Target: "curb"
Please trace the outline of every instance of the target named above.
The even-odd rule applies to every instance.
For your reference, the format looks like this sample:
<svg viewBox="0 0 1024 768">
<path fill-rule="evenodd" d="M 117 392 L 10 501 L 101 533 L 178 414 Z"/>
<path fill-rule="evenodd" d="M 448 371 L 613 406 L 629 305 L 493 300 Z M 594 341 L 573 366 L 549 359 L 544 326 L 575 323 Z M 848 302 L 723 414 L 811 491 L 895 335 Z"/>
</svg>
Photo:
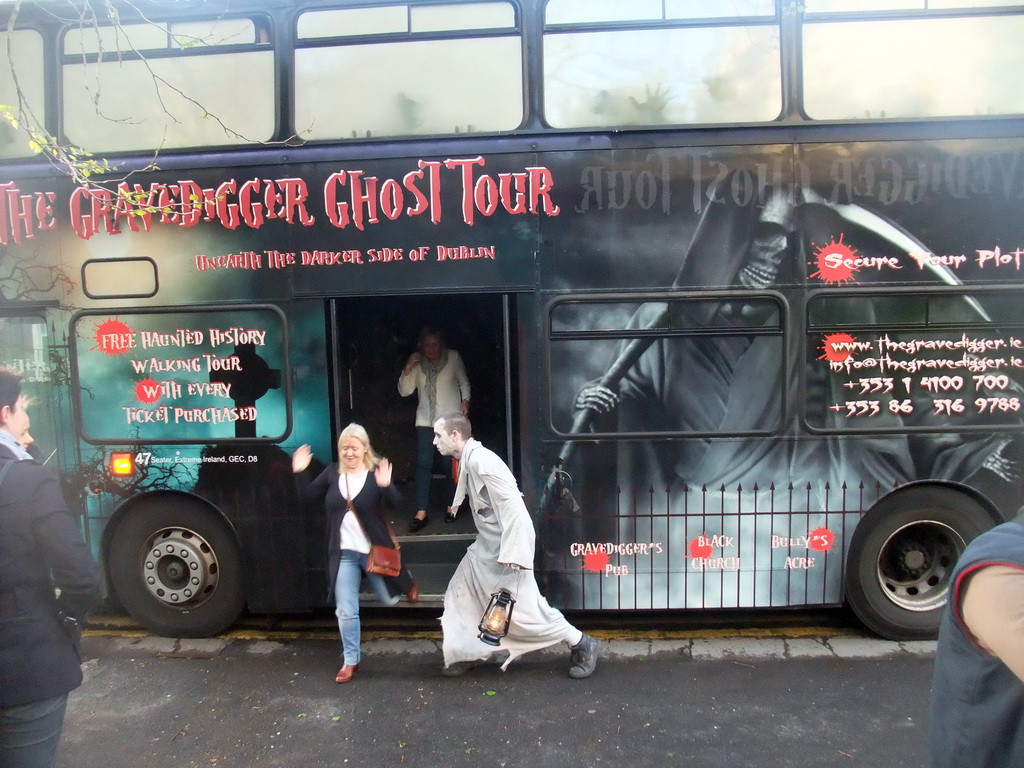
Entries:
<svg viewBox="0 0 1024 768">
<path fill-rule="evenodd" d="M 653 656 L 667 654 L 694 661 L 754 661 L 823 658 L 848 659 L 874 659 L 894 657 L 934 657 L 936 641 L 892 641 L 852 634 L 769 637 L 744 636 L 734 633 L 727 636 L 700 636 L 681 638 L 610 637 L 599 631 L 592 634 L 602 640 L 601 655 L 603 659 L 621 661 L 640 661 Z M 311 635 L 307 633 L 258 633 L 248 633 L 243 637 L 236 633 L 209 639 L 165 638 L 139 633 L 88 631 L 85 636 L 91 641 L 101 643 L 109 650 L 162 657 L 191 658 L 213 658 L 227 653 L 263 655 L 286 650 L 289 642 L 297 640 L 338 643 L 336 632 Z M 362 652 L 368 655 L 398 654 L 402 655 L 441 654 L 441 639 L 439 633 L 424 633 L 423 636 L 365 637 Z M 566 650 L 559 644 L 534 653 L 563 655 Z"/>
</svg>

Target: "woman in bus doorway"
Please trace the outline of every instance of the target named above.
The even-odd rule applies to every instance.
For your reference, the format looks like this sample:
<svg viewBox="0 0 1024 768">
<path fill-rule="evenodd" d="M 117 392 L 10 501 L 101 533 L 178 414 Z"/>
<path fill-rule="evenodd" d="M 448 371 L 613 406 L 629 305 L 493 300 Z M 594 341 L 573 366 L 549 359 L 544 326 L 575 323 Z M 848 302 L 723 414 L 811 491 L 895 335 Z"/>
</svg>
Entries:
<svg viewBox="0 0 1024 768">
<path fill-rule="evenodd" d="M 392 464 L 373 451 L 367 432 L 361 425 L 352 423 L 342 431 L 338 441 L 339 464 L 331 464 L 313 479 L 310 467 L 313 454 L 309 445 L 301 445 L 292 455 L 292 465 L 300 497 L 305 504 L 323 499 L 327 515 L 328 566 L 329 584 L 333 590 L 343 653 L 343 664 L 336 677 L 336 682 L 345 683 L 351 680 L 360 663 L 360 634 L 359 601 L 360 586 L 364 575 L 380 602 L 393 606 L 403 592 L 411 603 L 418 599 L 418 588 L 405 567 L 396 578 L 387 578 L 366 572 L 367 558 L 372 545 L 393 546 L 391 527 L 384 515 L 383 506 L 385 499 L 393 508 L 401 499 L 392 482 Z"/>
<path fill-rule="evenodd" d="M 417 512 L 409 524 L 409 532 L 416 533 L 428 524 L 427 506 L 429 501 L 431 479 L 434 462 L 437 457 L 433 444 L 433 424 L 439 414 L 450 411 L 459 411 L 468 417 L 470 397 L 470 385 L 464 364 L 458 352 L 446 347 L 444 337 L 438 329 L 427 327 L 420 331 L 416 351 L 407 359 L 398 382 L 398 391 L 403 398 L 418 391 L 418 404 L 415 420 L 417 441 L 416 480 L 416 498 Z M 445 499 L 452 499 L 455 487 L 450 457 L 442 457 L 445 469 Z M 453 520 L 449 508 L 446 522 Z"/>
</svg>

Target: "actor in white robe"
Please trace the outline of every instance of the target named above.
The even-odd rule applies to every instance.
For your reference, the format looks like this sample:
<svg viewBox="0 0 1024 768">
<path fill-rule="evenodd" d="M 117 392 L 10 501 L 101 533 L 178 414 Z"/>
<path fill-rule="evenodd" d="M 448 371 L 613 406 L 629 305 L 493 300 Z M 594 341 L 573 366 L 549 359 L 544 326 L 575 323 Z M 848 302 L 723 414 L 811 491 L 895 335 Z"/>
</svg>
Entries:
<svg viewBox="0 0 1024 768">
<path fill-rule="evenodd" d="M 446 591 L 442 619 L 444 661 L 447 674 L 457 673 L 495 654 L 496 648 L 479 640 L 478 626 L 493 592 L 503 587 L 511 592 L 515 600 L 509 631 L 497 650 L 509 652 L 502 669 L 522 654 L 565 641 L 572 653 L 569 676 L 578 679 L 589 676 L 594 670 L 599 649 L 599 642 L 571 625 L 557 609 L 552 608 L 541 594 L 534 576 L 535 533 L 533 523 L 511 471 L 497 455 L 472 438 L 469 420 L 461 413 L 451 412 L 442 415 L 434 424 L 434 443 L 442 454 L 460 460 L 458 484 L 451 508 L 457 511 L 467 497 L 478 533 L 459 565 Z"/>
</svg>

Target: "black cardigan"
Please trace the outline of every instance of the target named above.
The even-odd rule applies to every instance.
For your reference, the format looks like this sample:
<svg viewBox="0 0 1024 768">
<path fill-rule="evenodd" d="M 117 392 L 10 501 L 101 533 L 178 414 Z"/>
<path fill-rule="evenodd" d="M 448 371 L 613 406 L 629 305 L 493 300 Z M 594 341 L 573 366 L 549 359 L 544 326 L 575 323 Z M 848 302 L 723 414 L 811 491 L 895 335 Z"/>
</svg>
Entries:
<svg viewBox="0 0 1024 768">
<path fill-rule="evenodd" d="M 11 462 L 0 490 L 0 707 L 17 706 L 66 694 L 80 685 L 82 678 L 77 642 L 78 630 L 62 624 L 60 614 L 80 620 L 101 600 L 100 571 L 64 501 L 55 473 L 33 460 L 17 461 L 7 448 L 0 446 L 0 467 Z M 60 597 L 55 596 L 55 587 L 60 587 Z"/>
<path fill-rule="evenodd" d="M 308 469 L 296 474 L 296 484 L 301 500 L 307 504 L 323 499 L 326 513 L 326 530 L 328 569 L 328 589 L 329 599 L 333 600 L 333 593 L 341 557 L 340 540 L 340 529 L 342 520 L 347 509 L 347 501 L 340 492 L 338 464 L 332 463 L 313 479 L 313 470 Z M 384 515 L 383 504 L 385 500 L 394 508 L 401 502 L 401 496 L 393 484 L 385 488 L 378 487 L 371 471 L 353 501 L 353 505 L 369 541 L 374 545 L 393 546 Z M 414 581 L 405 566 L 396 578 L 384 578 L 392 595 L 404 594 L 412 588 Z"/>
</svg>

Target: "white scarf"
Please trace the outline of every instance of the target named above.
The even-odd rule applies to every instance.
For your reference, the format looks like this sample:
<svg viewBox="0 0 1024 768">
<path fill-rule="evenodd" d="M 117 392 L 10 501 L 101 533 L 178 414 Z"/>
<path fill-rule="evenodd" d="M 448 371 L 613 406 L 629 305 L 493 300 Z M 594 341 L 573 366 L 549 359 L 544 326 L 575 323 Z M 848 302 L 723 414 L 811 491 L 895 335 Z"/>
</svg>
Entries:
<svg viewBox="0 0 1024 768">
<path fill-rule="evenodd" d="M 432 425 L 437 417 L 437 379 L 440 372 L 446 365 L 448 361 L 448 351 L 446 347 L 437 363 L 432 363 L 423 355 L 420 365 L 426 377 L 425 386 L 425 391 L 429 408 L 429 421 Z"/>
</svg>

